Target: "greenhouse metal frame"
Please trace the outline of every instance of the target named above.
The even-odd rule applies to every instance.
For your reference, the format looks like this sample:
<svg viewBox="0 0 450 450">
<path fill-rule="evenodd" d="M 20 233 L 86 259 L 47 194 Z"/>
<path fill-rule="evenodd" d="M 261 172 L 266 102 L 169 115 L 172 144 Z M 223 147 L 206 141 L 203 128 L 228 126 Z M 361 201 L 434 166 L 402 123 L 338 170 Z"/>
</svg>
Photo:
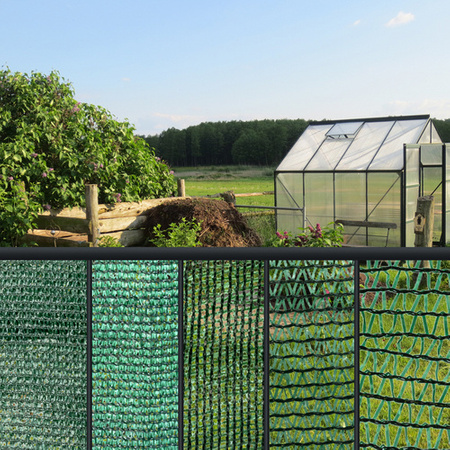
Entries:
<svg viewBox="0 0 450 450">
<path fill-rule="evenodd" d="M 344 224 L 345 243 L 349 245 L 382 246 L 414 246 L 414 219 L 418 196 L 433 195 L 435 202 L 435 224 L 433 239 L 436 244 L 445 245 L 450 238 L 450 146 L 442 142 L 429 115 L 404 116 L 312 122 L 276 169 L 274 174 L 275 206 L 299 208 L 297 212 L 276 211 L 277 230 L 297 233 L 299 228 L 340 222 Z"/>
</svg>

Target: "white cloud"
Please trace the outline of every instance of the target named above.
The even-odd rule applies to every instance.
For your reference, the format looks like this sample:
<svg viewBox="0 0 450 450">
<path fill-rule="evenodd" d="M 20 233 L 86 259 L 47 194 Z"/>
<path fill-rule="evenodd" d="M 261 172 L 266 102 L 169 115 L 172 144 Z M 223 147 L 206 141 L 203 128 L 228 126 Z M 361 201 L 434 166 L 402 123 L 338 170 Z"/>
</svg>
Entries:
<svg viewBox="0 0 450 450">
<path fill-rule="evenodd" d="M 123 77 L 122 80 L 124 82 L 130 82 L 131 80 L 131 79 L 127 77 Z"/>
<path fill-rule="evenodd" d="M 429 114 L 433 117 L 444 119 L 449 117 L 450 105 L 450 100 L 442 99 L 422 99 L 424 100 L 412 101 L 396 100 L 384 105 L 384 112 L 388 115 L 400 115 Z"/>
<path fill-rule="evenodd" d="M 361 24 L 361 20 L 357 19 L 359 20 L 356 20 L 353 24 L 353 26 L 357 26 Z"/>
<path fill-rule="evenodd" d="M 386 27 L 394 27 L 406 24 L 414 20 L 415 16 L 411 13 L 406 13 L 402 11 L 400 11 L 397 15 L 397 16 L 393 18 L 388 22 L 386 23 Z"/>
</svg>

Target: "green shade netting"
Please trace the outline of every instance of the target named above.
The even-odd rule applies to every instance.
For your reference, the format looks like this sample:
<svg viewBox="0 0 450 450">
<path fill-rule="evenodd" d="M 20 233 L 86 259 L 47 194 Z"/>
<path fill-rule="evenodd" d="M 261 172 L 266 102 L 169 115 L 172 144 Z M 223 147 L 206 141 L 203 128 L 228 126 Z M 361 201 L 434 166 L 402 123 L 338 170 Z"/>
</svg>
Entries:
<svg viewBox="0 0 450 450">
<path fill-rule="evenodd" d="M 87 321 L 86 317 L 87 261 L 0 261 L 0 448 L 39 449 L 86 449 L 87 415 L 86 351 Z"/>
</svg>

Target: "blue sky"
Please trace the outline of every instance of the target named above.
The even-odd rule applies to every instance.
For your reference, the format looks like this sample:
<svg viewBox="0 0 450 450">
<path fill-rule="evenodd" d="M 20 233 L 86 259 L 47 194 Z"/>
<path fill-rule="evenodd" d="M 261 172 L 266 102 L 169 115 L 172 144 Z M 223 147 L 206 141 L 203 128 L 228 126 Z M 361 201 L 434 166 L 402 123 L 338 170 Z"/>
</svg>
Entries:
<svg viewBox="0 0 450 450">
<path fill-rule="evenodd" d="M 139 134 L 156 134 L 170 127 L 181 129 L 204 121 L 297 118 L 321 120 L 393 115 L 426 114 L 442 119 L 450 117 L 450 2 L 446 0 L 417 1 L 413 0 L 344 0 L 259 0 L 183 0 L 0 0 L 1 33 L 0 46 L 0 67 L 26 73 L 56 71 L 73 84 L 77 100 L 106 107 L 119 120 L 129 119 Z"/>
</svg>

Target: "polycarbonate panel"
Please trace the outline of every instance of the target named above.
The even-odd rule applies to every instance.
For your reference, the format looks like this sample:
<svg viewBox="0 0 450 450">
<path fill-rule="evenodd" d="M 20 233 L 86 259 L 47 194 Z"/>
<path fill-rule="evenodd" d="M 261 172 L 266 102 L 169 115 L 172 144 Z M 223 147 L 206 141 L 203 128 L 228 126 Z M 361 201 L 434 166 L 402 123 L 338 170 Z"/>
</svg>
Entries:
<svg viewBox="0 0 450 450">
<path fill-rule="evenodd" d="M 434 199 L 434 216 L 433 237 L 433 241 L 438 242 L 440 241 L 442 230 L 442 210 L 443 212 L 442 203 L 442 167 L 424 167 L 422 172 L 423 174 L 423 184 L 422 182 L 423 195 L 433 195 Z M 442 145 L 440 145 L 441 149 Z"/>
<path fill-rule="evenodd" d="M 277 207 L 299 208 L 303 206 L 303 174 L 301 173 L 278 173 L 276 177 L 276 201 Z M 302 211 L 282 210 L 276 210 L 277 224 L 277 231 L 287 231 L 293 233 L 297 232 L 299 227 L 303 227 L 304 225 Z"/>
<path fill-rule="evenodd" d="M 431 143 L 442 143 L 442 141 L 433 123 L 431 123 Z"/>
<path fill-rule="evenodd" d="M 342 159 L 336 168 L 336 170 L 363 170 L 367 169 L 370 163 L 375 156 L 381 145 L 384 139 L 387 135 L 393 124 L 393 122 L 367 122 L 360 130 Z"/>
<path fill-rule="evenodd" d="M 419 150 L 420 146 L 406 145 L 405 170 L 405 246 L 408 247 L 414 246 L 415 237 L 414 230 L 414 220 L 417 203 L 417 199 L 419 196 Z"/>
<path fill-rule="evenodd" d="M 403 156 L 403 144 L 413 144 L 417 143 L 423 130 L 423 127 L 427 124 L 427 119 L 418 119 L 416 120 L 411 120 L 397 121 L 390 132 L 376 156 L 373 162 L 369 165 L 369 170 L 402 170 L 404 165 Z"/>
<path fill-rule="evenodd" d="M 322 227 L 334 221 L 333 200 L 333 173 L 305 173 L 305 201 L 306 225 L 311 225 L 315 226 L 318 222 Z"/>
<path fill-rule="evenodd" d="M 325 138 L 325 134 L 332 127 L 331 123 L 326 125 L 311 125 L 306 129 L 280 164 L 277 169 L 277 171 L 303 170 L 315 153 Z"/>
<path fill-rule="evenodd" d="M 445 177 L 444 175 L 445 183 L 445 203 L 444 207 L 445 213 L 445 243 L 450 242 L 450 146 L 444 143 L 445 159 L 446 163 L 445 170 Z"/>
<path fill-rule="evenodd" d="M 442 144 L 421 144 L 421 165 L 442 165 Z"/>
<path fill-rule="evenodd" d="M 334 169 L 352 141 L 351 139 L 339 139 L 327 138 L 306 167 L 306 171 L 319 170 L 334 170 Z"/>
<path fill-rule="evenodd" d="M 366 173 L 335 173 L 335 220 L 354 220 L 361 221 L 366 219 Z M 366 228 L 357 228 L 346 225 L 344 227 L 344 243 L 352 245 L 366 245 Z"/>
<path fill-rule="evenodd" d="M 374 173 L 368 173 L 368 221 L 377 222 L 396 223 L 397 229 L 375 228 L 370 228 L 368 234 L 368 245 L 380 247 L 386 246 L 395 247 L 401 246 L 401 173 L 379 172 Z"/>
<path fill-rule="evenodd" d="M 421 136 L 419 140 L 419 143 L 422 143 L 427 144 L 432 143 L 431 138 L 431 122 L 429 122 L 426 127 L 425 127 Z"/>
</svg>

